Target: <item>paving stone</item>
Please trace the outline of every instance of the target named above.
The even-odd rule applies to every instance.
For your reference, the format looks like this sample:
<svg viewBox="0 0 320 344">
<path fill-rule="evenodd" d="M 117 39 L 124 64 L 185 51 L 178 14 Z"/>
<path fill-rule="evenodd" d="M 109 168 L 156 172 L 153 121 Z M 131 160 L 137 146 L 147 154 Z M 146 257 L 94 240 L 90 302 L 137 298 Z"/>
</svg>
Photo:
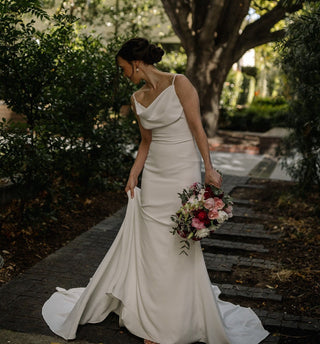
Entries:
<svg viewBox="0 0 320 344">
<path fill-rule="evenodd" d="M 232 200 L 234 204 L 238 205 L 247 206 L 253 206 L 254 204 L 254 202 L 250 200 L 237 199 L 233 198 L 233 200 Z"/>
<path fill-rule="evenodd" d="M 282 338 L 278 335 L 274 335 L 272 334 L 270 335 L 266 338 L 266 339 L 261 342 L 261 344 L 278 344 L 280 342 L 280 338 Z"/>
<path fill-rule="evenodd" d="M 277 312 L 269 312 L 265 310 L 257 309 L 253 309 L 260 318 L 265 320 L 262 321 L 265 326 L 276 326 L 280 330 L 288 331 L 293 330 L 299 330 L 314 332 L 319 332 L 320 328 L 320 319 L 307 317 Z"/>
<path fill-rule="evenodd" d="M 279 328 L 281 324 L 281 321 L 277 320 L 278 319 L 266 318 L 263 323 L 264 326 L 277 327 Z M 293 324 L 297 325 L 296 323 Z M 290 327 L 293 328 L 295 327 Z"/>
<path fill-rule="evenodd" d="M 214 240 L 206 238 L 202 240 L 202 246 L 213 247 L 229 249 L 246 251 L 253 252 L 266 253 L 270 251 L 261 244 L 250 244 L 246 243 L 238 242 L 223 240 Z"/>
<path fill-rule="evenodd" d="M 267 260 L 237 256 L 232 255 L 216 254 L 209 253 L 205 252 L 204 256 L 207 268 L 210 270 L 231 272 L 234 266 L 243 266 L 259 268 L 266 269 L 272 269 L 280 267 L 278 263 Z"/>
<path fill-rule="evenodd" d="M 254 219 L 259 220 L 264 219 L 262 220 L 270 218 L 269 217 L 269 216 L 261 214 L 257 214 L 252 208 L 248 207 L 234 206 L 233 211 L 233 216 L 236 217 L 240 217 Z"/>
<path fill-rule="evenodd" d="M 223 180 L 222 187 L 225 192 L 229 194 L 236 186 L 240 184 L 243 185 L 243 184 L 246 185 L 250 178 L 246 176 L 239 176 L 227 175 L 223 175 Z"/>
<path fill-rule="evenodd" d="M 281 234 L 279 233 L 270 233 L 269 231 L 265 230 L 263 224 L 250 224 L 242 223 L 224 222 L 212 235 L 213 238 L 220 235 L 236 236 L 254 238 L 267 239 L 272 240 L 276 240 L 280 238 Z"/>
<path fill-rule="evenodd" d="M 250 299 L 261 300 L 270 300 L 279 302 L 283 299 L 281 295 L 277 294 L 275 290 L 269 289 L 247 287 L 239 285 L 221 284 L 216 284 L 220 289 L 223 295 L 228 296 L 237 296 L 246 298 Z M 278 319 L 279 323 L 283 319 L 277 315 L 279 314 L 273 313 L 270 319 Z"/>
<path fill-rule="evenodd" d="M 250 179 L 250 177 L 246 176 L 237 176 L 233 175 L 223 174 L 223 179 L 222 188 L 226 194 L 230 194 L 234 188 L 235 188 L 239 185 L 248 185 L 246 184 Z M 205 173 L 202 171 L 201 173 L 202 181 L 204 181 Z"/>
<path fill-rule="evenodd" d="M 275 168 L 277 164 L 277 160 L 273 158 L 265 157 L 249 172 L 249 176 L 251 176 L 257 178 L 268 178 L 271 174 Z"/>
<path fill-rule="evenodd" d="M 263 184 L 244 184 L 246 183 L 240 184 L 240 183 L 236 185 L 236 188 L 253 189 L 264 189 L 267 187 Z"/>
</svg>

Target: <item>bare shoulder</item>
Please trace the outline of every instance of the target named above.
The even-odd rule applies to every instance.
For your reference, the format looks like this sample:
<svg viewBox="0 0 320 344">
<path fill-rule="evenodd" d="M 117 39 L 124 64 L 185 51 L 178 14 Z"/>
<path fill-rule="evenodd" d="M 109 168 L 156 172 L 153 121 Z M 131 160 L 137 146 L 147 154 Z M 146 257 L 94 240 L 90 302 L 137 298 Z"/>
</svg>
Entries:
<svg viewBox="0 0 320 344">
<path fill-rule="evenodd" d="M 194 93 L 196 93 L 196 89 L 195 88 L 191 82 L 185 75 L 181 74 L 177 74 L 176 78 L 175 79 L 175 84 L 174 82 L 176 92 L 179 97 L 185 97 Z"/>
<path fill-rule="evenodd" d="M 183 74 L 176 74 L 175 81 L 175 86 L 192 85 L 189 79 Z"/>
</svg>

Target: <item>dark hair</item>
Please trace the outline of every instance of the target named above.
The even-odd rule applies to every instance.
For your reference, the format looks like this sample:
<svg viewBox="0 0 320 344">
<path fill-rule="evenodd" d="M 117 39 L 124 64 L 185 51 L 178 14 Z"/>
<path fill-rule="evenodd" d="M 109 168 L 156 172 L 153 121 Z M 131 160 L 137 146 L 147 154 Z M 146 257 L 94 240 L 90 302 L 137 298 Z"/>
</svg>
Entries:
<svg viewBox="0 0 320 344">
<path fill-rule="evenodd" d="M 160 61 L 161 61 L 162 57 L 164 54 L 164 50 L 154 44 L 149 43 L 148 39 L 140 38 L 133 38 L 123 44 L 115 57 L 120 57 L 129 62 L 136 60 L 140 60 L 147 64 L 151 65 Z"/>
</svg>

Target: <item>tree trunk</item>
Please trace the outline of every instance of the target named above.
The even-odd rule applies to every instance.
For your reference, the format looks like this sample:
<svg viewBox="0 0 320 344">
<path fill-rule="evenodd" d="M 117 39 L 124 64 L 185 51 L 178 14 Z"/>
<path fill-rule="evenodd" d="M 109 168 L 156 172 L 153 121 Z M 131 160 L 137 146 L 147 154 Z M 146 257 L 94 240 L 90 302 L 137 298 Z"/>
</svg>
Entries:
<svg viewBox="0 0 320 344">
<path fill-rule="evenodd" d="M 215 136 L 219 114 L 219 103 L 224 82 L 231 67 L 246 51 L 259 45 L 273 41 L 283 37 L 285 33 L 283 29 L 273 30 L 275 24 L 285 17 L 287 13 L 291 13 L 301 9 L 303 1 L 278 1 L 269 9 L 252 22 L 247 22 L 246 18 L 251 7 L 257 5 L 251 0 L 241 0 L 237 1 L 227 0 L 161 0 L 165 10 L 172 24 L 173 28 L 188 56 L 187 75 L 198 91 L 201 105 L 201 112 L 205 129 L 209 137 Z"/>
<path fill-rule="evenodd" d="M 199 95 L 200 103 L 200 108 L 203 125 L 208 137 L 214 137 L 216 133 L 218 124 L 220 99 L 224 82 L 232 65 L 231 59 L 226 56 L 226 53 L 221 53 L 221 49 L 217 49 L 213 52 L 204 52 L 202 55 L 189 53 L 187 69 L 186 73 L 197 90 Z"/>
</svg>

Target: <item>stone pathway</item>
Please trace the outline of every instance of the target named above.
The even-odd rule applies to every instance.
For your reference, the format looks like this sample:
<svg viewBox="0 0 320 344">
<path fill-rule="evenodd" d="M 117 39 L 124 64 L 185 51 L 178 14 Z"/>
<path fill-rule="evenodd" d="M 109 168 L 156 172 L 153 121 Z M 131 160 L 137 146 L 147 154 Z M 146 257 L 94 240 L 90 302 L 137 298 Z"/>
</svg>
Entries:
<svg viewBox="0 0 320 344">
<path fill-rule="evenodd" d="M 41 312 L 42 305 L 54 291 L 56 286 L 67 288 L 85 286 L 112 243 L 122 222 L 126 209 L 122 209 L 113 216 L 104 220 L 22 274 L 17 278 L 0 288 L 0 344 L 39 344 L 66 343 L 62 339 L 54 336 L 42 319 Z M 273 269 L 278 267 L 278 262 L 273 261 L 268 255 L 266 243 L 279 239 L 279 233 L 270 233 L 260 224 L 255 223 L 256 216 L 250 207 L 250 203 L 246 200 L 235 200 L 235 213 L 239 221 L 235 223 L 226 223 L 209 239 L 203 240 L 204 253 L 209 275 L 213 272 L 224 273 L 230 273 L 237 267 L 250 267 L 260 269 Z M 320 327 L 319 319 L 297 316 L 265 309 L 254 309 L 267 329 L 272 333 L 263 343 L 265 344 L 280 343 L 281 336 L 279 333 L 311 338 Z M 126 344 L 142 343 L 142 340 L 132 335 L 126 329 L 118 327 L 118 319 L 116 315 L 110 315 L 106 320 L 98 324 L 80 326 L 75 344 L 92 344 L 96 343 L 111 344 L 121 343 Z M 222 298 L 230 298 L 237 303 L 241 304 L 241 300 L 265 300 L 281 304 L 282 297 L 275 289 L 250 287 L 236 284 L 220 283 L 218 285 L 222 292 Z M 240 177 L 224 175 L 224 190 L 228 193 L 238 185 L 247 185 L 248 177 Z M 264 254 L 264 258 L 251 258 L 247 253 Z M 253 220 L 249 223 L 240 223 L 244 216 Z M 258 244 L 252 243 L 256 239 L 260 240 Z M 307 338 L 305 344 L 310 343 Z"/>
</svg>

